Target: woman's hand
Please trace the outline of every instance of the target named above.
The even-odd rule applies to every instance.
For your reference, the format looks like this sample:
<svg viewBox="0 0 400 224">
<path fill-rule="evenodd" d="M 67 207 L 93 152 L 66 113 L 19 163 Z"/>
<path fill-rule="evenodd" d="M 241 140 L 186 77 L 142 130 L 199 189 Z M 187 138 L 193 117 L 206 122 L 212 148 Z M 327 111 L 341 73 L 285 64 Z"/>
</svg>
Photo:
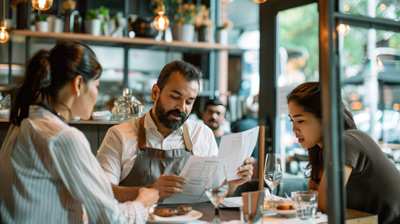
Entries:
<svg viewBox="0 0 400 224">
<path fill-rule="evenodd" d="M 158 203 L 157 202 L 159 198 L 159 192 L 157 189 L 151 188 L 140 188 L 139 190 L 139 194 L 135 201 L 142 203 L 142 205 L 146 208 L 156 203 Z"/>
</svg>

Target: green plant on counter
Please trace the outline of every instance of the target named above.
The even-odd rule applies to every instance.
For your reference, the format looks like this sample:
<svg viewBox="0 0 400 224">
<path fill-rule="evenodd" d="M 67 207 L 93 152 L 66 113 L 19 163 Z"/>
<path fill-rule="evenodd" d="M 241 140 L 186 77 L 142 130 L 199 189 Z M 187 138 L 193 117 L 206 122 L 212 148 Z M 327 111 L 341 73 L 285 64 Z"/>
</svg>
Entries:
<svg viewBox="0 0 400 224">
<path fill-rule="evenodd" d="M 98 10 L 98 12 L 99 14 L 104 16 L 107 21 L 110 19 L 109 9 L 103 6 L 100 6 Z"/>
<path fill-rule="evenodd" d="M 117 19 L 124 18 L 124 14 L 121 12 L 117 12 L 117 14 L 116 15 L 111 18 L 113 19 Z"/>
<path fill-rule="evenodd" d="M 91 20 L 98 19 L 98 15 L 96 11 L 97 10 L 91 9 L 89 10 L 88 10 L 85 16 L 86 21 L 87 20 Z"/>
<path fill-rule="evenodd" d="M 47 21 L 47 17 L 44 15 L 37 15 L 36 18 L 37 23 L 38 22 L 43 21 Z"/>
</svg>

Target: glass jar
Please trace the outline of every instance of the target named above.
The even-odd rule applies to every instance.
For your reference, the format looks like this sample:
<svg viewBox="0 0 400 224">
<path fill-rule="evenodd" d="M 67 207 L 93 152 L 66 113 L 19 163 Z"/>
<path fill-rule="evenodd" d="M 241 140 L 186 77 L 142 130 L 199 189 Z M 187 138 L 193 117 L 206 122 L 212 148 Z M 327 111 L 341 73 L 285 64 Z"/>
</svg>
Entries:
<svg viewBox="0 0 400 224">
<path fill-rule="evenodd" d="M 144 107 L 142 103 L 135 98 L 132 94 L 132 90 L 127 88 L 126 87 L 123 91 L 123 95 L 118 98 L 114 103 L 114 107 L 112 109 L 112 115 L 111 120 L 118 121 L 125 121 L 134 117 L 143 116 L 144 114 Z"/>
</svg>

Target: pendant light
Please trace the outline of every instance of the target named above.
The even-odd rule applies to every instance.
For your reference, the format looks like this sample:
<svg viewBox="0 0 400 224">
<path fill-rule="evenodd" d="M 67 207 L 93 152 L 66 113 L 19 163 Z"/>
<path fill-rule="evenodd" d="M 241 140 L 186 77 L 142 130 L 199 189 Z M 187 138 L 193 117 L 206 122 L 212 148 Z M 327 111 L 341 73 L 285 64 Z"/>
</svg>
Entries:
<svg viewBox="0 0 400 224">
<path fill-rule="evenodd" d="M 267 1 L 268 0 L 253 0 L 253 2 L 258 3 L 263 3 Z"/>
<path fill-rule="evenodd" d="M 344 36 L 348 34 L 350 31 L 350 26 L 347 24 L 339 24 L 336 29 L 340 35 Z"/>
<path fill-rule="evenodd" d="M 53 0 L 32 0 L 32 7 L 38 10 L 43 11 L 47 10 L 52 6 L 53 2 Z"/>
<path fill-rule="evenodd" d="M 5 19 L 5 0 L 3 0 L 3 20 L 1 21 L 0 28 L 0 43 L 4 43 L 8 41 L 9 37 L 9 35 L 7 31 L 6 32 L 7 22 Z"/>
<path fill-rule="evenodd" d="M 158 15 L 159 16 L 155 17 L 154 22 L 155 28 L 160 31 L 164 31 L 169 25 L 169 20 L 167 16 L 165 16 L 165 5 L 162 3 L 161 2 L 159 6 L 160 10 L 158 11 Z"/>
</svg>

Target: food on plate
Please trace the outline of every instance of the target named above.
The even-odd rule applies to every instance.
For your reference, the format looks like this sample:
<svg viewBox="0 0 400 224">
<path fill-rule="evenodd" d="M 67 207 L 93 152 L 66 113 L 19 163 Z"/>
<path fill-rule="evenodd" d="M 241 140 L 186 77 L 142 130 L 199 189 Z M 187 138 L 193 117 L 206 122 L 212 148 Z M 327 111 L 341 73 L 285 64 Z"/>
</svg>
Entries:
<svg viewBox="0 0 400 224">
<path fill-rule="evenodd" d="M 154 214 L 160 216 L 164 217 L 168 217 L 176 215 L 183 215 L 187 214 L 192 211 L 192 207 L 188 205 L 183 205 L 173 208 L 159 208 L 154 210 Z"/>
<path fill-rule="evenodd" d="M 192 207 L 188 205 L 182 205 L 177 208 L 178 210 L 178 215 L 184 215 L 192 211 Z"/>
<path fill-rule="evenodd" d="M 178 214 L 178 210 L 175 208 L 159 208 L 154 210 L 154 214 L 159 216 L 166 217 L 172 216 Z"/>
<path fill-rule="evenodd" d="M 276 209 L 281 210 L 293 210 L 294 209 L 293 205 L 280 205 L 276 207 L 278 208 Z"/>
</svg>

